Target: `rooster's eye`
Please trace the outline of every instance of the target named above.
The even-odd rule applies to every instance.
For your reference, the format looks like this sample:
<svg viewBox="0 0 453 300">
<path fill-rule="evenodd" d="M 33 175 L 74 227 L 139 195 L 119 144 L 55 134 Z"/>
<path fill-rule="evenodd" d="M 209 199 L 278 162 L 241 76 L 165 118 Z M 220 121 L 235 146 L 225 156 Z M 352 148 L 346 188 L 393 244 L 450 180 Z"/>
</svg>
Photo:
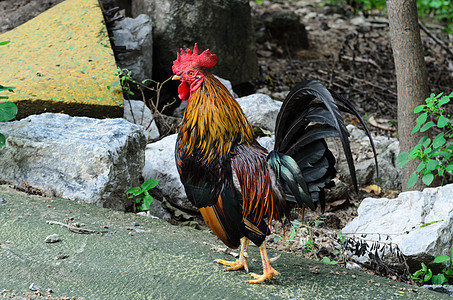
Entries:
<svg viewBox="0 0 453 300">
<path fill-rule="evenodd" d="M 193 71 L 189 71 L 188 75 L 191 76 L 195 75 L 194 74 L 194 72 Z"/>
</svg>

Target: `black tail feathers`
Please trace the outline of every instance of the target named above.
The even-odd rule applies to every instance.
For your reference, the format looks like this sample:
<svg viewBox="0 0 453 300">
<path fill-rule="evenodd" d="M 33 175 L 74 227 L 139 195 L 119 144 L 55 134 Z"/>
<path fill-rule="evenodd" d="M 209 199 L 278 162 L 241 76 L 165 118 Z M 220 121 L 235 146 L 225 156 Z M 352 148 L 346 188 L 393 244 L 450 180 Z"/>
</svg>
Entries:
<svg viewBox="0 0 453 300">
<path fill-rule="evenodd" d="M 304 204 L 313 210 L 319 202 L 323 211 L 325 207 L 324 189 L 334 185 L 332 179 L 336 176 L 335 157 L 328 148 L 324 139 L 328 137 L 338 137 L 342 144 L 354 186 L 357 192 L 357 179 L 349 141 L 349 135 L 339 110 L 352 114 L 357 117 L 365 129 L 370 141 L 375 157 L 376 167 L 377 161 L 375 148 L 369 131 L 360 115 L 348 101 L 334 93 L 332 93 L 320 83 L 315 81 L 303 81 L 296 85 L 290 92 L 284 101 L 276 122 L 274 151 L 269 154 L 268 161 L 287 194 L 287 200 L 296 202 L 300 205 Z M 339 101 L 339 106 L 334 102 Z"/>
</svg>

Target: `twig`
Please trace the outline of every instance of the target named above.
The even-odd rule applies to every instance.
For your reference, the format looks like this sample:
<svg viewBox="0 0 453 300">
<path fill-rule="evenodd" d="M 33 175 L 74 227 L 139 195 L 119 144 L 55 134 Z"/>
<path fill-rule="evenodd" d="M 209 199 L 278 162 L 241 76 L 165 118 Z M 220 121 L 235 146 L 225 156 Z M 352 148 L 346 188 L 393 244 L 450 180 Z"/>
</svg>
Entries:
<svg viewBox="0 0 453 300">
<path fill-rule="evenodd" d="M 47 224 L 54 225 L 59 225 L 67 228 L 71 231 L 80 234 L 92 234 L 94 233 L 99 234 L 108 233 L 108 231 L 102 231 L 83 229 L 71 226 L 67 224 L 61 222 L 55 221 L 46 221 Z"/>
<path fill-rule="evenodd" d="M 438 39 L 435 35 L 431 33 L 423 23 L 419 21 L 420 22 L 418 22 L 421 29 L 438 44 L 451 56 L 453 57 L 453 52 L 442 40 Z"/>
<path fill-rule="evenodd" d="M 343 59 L 355 62 L 355 61 L 361 63 L 365 63 L 370 64 L 376 67 L 379 71 L 380 72 L 382 72 L 382 70 L 380 66 L 373 60 L 368 58 L 354 57 L 352 57 L 344 55 L 343 54 L 342 59 Z"/>
</svg>

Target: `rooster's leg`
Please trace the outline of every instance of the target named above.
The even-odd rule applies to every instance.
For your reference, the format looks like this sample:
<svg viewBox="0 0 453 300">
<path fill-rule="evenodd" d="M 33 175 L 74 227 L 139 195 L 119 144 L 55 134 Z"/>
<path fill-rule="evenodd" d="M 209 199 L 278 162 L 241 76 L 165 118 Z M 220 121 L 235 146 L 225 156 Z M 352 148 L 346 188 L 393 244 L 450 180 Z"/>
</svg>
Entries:
<svg viewBox="0 0 453 300">
<path fill-rule="evenodd" d="M 235 271 L 241 269 L 245 269 L 248 273 L 248 266 L 247 262 L 248 254 L 249 239 L 245 237 L 244 237 L 242 238 L 241 239 L 241 247 L 239 259 L 235 261 L 228 261 L 220 259 L 215 260 L 215 262 L 228 266 L 230 266 L 225 269 L 225 271 Z"/>
<path fill-rule="evenodd" d="M 263 282 L 267 279 L 273 279 L 274 274 L 276 276 L 280 275 L 270 264 L 271 260 L 268 258 L 266 249 L 264 241 L 260 247 L 259 247 L 262 260 L 263 268 L 263 273 L 264 274 L 260 275 L 253 273 L 250 274 L 256 279 L 254 280 L 250 280 L 249 283 L 259 283 Z"/>
</svg>

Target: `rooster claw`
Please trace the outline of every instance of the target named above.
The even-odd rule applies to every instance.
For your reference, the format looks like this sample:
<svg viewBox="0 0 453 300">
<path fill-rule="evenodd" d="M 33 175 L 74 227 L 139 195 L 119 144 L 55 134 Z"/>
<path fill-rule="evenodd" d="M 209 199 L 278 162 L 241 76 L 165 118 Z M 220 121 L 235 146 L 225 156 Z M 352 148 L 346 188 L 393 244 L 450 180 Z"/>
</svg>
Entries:
<svg viewBox="0 0 453 300">
<path fill-rule="evenodd" d="M 225 268 L 224 271 L 234 271 L 243 269 L 247 271 L 248 272 L 249 271 L 247 261 L 245 260 L 239 260 L 239 259 L 235 261 L 228 261 L 220 259 L 216 259 L 215 262 L 221 264 L 228 266 L 230 267 Z"/>
<path fill-rule="evenodd" d="M 277 276 L 281 274 L 271 267 L 270 268 L 266 273 L 265 271 L 265 273 L 261 275 L 254 273 L 249 274 L 256 279 L 254 280 L 249 280 L 249 283 L 261 283 L 265 281 L 267 279 L 272 280 L 274 275 Z"/>
</svg>

